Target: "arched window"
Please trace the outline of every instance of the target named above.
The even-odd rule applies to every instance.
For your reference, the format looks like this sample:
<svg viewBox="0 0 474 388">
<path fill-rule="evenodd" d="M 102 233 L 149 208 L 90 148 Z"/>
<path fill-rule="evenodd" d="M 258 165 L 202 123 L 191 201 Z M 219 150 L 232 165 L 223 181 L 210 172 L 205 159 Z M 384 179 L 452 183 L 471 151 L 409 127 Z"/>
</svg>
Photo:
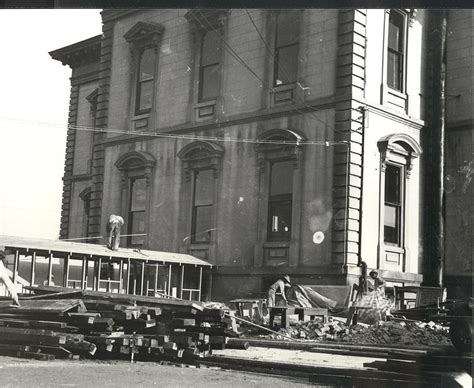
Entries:
<svg viewBox="0 0 474 388">
<path fill-rule="evenodd" d="M 182 203 L 186 203 L 190 204 L 190 208 L 185 208 L 182 219 L 187 223 L 182 229 L 182 233 L 186 235 L 187 247 L 188 251 L 203 258 L 209 259 L 209 246 L 215 242 L 216 207 L 217 201 L 218 180 L 220 171 L 221 161 L 224 151 L 220 145 L 211 142 L 197 141 L 185 146 L 178 154 L 183 164 L 185 180 L 183 193 L 188 198 L 183 198 Z"/>
<path fill-rule="evenodd" d="M 259 138 L 260 142 L 256 147 L 259 172 L 259 224 L 255 258 L 257 265 L 289 265 L 293 260 L 297 260 L 299 249 L 299 228 L 301 216 L 301 195 L 300 184 L 302 179 L 300 165 L 302 155 L 300 144 L 304 139 L 301 135 L 291 130 L 278 130 L 265 131 Z"/>
<path fill-rule="evenodd" d="M 138 152 L 134 151 L 126 154 L 119 158 L 115 164 L 121 173 L 122 191 L 122 203 L 121 207 L 124 217 L 127 234 L 127 246 L 132 247 L 142 247 L 146 246 L 146 235 L 148 228 L 149 209 L 151 178 L 153 169 L 156 162 L 152 155 L 145 152 Z"/>
<path fill-rule="evenodd" d="M 414 139 L 405 134 L 393 134 L 379 139 L 378 146 L 381 157 L 380 196 L 380 216 L 381 224 L 379 230 L 379 244 L 380 264 L 381 268 L 390 269 L 400 271 L 405 271 L 406 250 L 408 233 L 407 231 L 408 225 L 406 221 L 408 212 L 410 197 L 409 193 L 413 188 L 409 179 L 414 166 L 414 160 L 422 153 L 422 149 Z"/>
<path fill-rule="evenodd" d="M 83 202 L 83 211 L 82 232 L 82 236 L 85 237 L 89 237 L 89 219 L 90 215 L 91 193 L 91 187 L 88 187 L 82 191 L 79 195 Z"/>
</svg>

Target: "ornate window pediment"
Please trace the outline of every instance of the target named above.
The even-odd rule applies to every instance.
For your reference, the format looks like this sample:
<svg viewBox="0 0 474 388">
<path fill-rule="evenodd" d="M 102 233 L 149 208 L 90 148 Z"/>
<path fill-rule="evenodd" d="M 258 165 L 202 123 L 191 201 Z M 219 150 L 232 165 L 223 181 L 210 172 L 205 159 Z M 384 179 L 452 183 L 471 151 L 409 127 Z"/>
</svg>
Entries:
<svg viewBox="0 0 474 388">
<path fill-rule="evenodd" d="M 306 139 L 303 136 L 292 130 L 286 129 L 275 129 L 266 131 L 258 137 L 259 143 L 254 147 L 258 155 L 258 161 L 260 168 L 263 168 L 266 160 L 270 159 L 287 158 L 295 159 L 295 168 L 298 167 L 298 161 L 301 150 L 300 143 Z"/>
<path fill-rule="evenodd" d="M 150 154 L 146 152 L 131 151 L 123 155 L 116 161 L 115 165 L 121 172 L 123 185 L 126 185 L 127 174 L 135 170 L 143 170 L 143 175 L 145 176 L 147 185 L 148 186 L 150 182 L 151 174 L 152 170 L 156 163 L 156 159 Z"/>
<path fill-rule="evenodd" d="M 393 134 L 382 137 L 377 143 L 381 156 L 382 166 L 382 170 L 385 171 L 388 162 L 397 156 L 402 157 L 406 160 L 406 176 L 408 178 L 413 167 L 413 163 L 415 158 L 422 154 L 422 149 L 418 142 L 408 135 L 406 134 Z"/>
<path fill-rule="evenodd" d="M 187 145 L 180 150 L 177 155 L 182 161 L 184 165 L 184 170 L 188 180 L 190 177 L 191 169 L 213 168 L 216 174 L 220 169 L 220 161 L 224 153 L 224 148 L 221 146 L 215 143 L 207 141 L 196 141 Z"/>
<path fill-rule="evenodd" d="M 187 12 L 184 16 L 191 25 L 199 30 L 209 30 L 217 28 L 223 25 L 226 18 L 229 12 L 229 9 L 194 9 Z"/>
<path fill-rule="evenodd" d="M 140 46 L 145 44 L 158 43 L 164 30 L 163 26 L 155 23 L 143 22 L 138 22 L 127 32 L 124 35 L 125 40 L 130 43 L 135 45 Z"/>
</svg>

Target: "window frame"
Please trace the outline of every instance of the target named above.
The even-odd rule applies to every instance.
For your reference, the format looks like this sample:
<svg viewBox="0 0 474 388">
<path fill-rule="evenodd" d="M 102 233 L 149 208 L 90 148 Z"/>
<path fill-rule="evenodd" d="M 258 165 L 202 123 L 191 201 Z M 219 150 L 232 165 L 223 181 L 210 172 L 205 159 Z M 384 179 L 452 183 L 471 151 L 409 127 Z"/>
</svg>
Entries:
<svg viewBox="0 0 474 388">
<path fill-rule="evenodd" d="M 386 83 L 387 87 L 399 93 L 406 93 L 406 69 L 407 47 L 407 31 L 408 17 L 407 13 L 399 10 L 392 9 L 388 11 L 387 25 L 388 23 L 387 32 L 387 42 L 386 46 L 387 58 L 385 69 L 386 73 Z M 399 48 L 396 50 L 390 47 L 390 21 L 393 14 L 397 14 L 402 20 L 402 24 L 400 30 L 401 36 L 399 39 L 398 44 Z M 397 75 L 397 83 L 399 83 L 399 88 L 389 84 L 388 80 L 389 70 L 389 58 L 390 54 L 396 55 L 399 67 Z"/>
<path fill-rule="evenodd" d="M 134 111 L 134 115 L 137 116 L 148 114 L 151 112 L 153 107 L 156 93 L 155 87 L 157 58 L 157 51 L 155 47 L 151 46 L 142 46 L 137 52 L 136 74 L 135 79 L 135 88 Z M 147 50 L 152 51 L 153 55 L 153 76 L 151 79 L 143 80 L 140 79 L 141 75 L 141 68 L 143 56 Z M 144 109 L 140 109 L 141 99 L 141 94 L 142 88 L 145 83 L 151 83 L 152 92 L 151 101 L 151 107 Z"/>
<path fill-rule="evenodd" d="M 390 161 L 386 163 L 385 171 L 384 190 L 384 224 L 383 241 L 385 245 L 403 248 L 405 225 L 405 193 L 406 181 L 405 167 L 401 164 Z M 390 168 L 397 168 L 399 172 L 398 181 L 398 188 L 399 194 L 398 203 L 389 202 L 386 195 L 388 182 L 387 179 L 387 173 Z M 396 242 L 391 241 L 387 241 L 385 229 L 386 227 L 386 216 L 387 218 L 386 210 L 388 206 L 396 209 L 396 217 L 398 217 L 398 224 L 396 228 Z"/>
<path fill-rule="evenodd" d="M 274 56 L 273 65 L 273 79 L 272 84 L 274 88 L 283 87 L 295 84 L 298 79 L 298 57 L 301 37 L 300 36 L 300 28 L 298 28 L 298 38 L 296 43 L 281 45 L 278 44 L 278 31 L 279 27 L 278 23 L 278 18 L 282 15 L 282 11 L 275 12 L 274 23 L 274 39 L 273 58 Z M 277 80 L 279 73 L 279 67 L 280 51 L 287 48 L 296 46 L 296 70 L 294 80 L 285 83 L 277 84 Z M 296 13 L 301 12 L 300 10 L 290 10 Z M 298 16 L 302 19 L 301 15 Z"/>
<path fill-rule="evenodd" d="M 219 26 L 211 30 L 203 32 L 200 40 L 199 65 L 198 93 L 197 102 L 200 103 L 204 103 L 218 99 L 221 93 L 219 92 L 221 87 L 222 79 L 220 72 L 221 72 L 222 62 L 222 45 L 220 48 L 221 52 L 216 56 L 219 57 L 219 61 L 203 65 L 204 47 L 206 36 L 211 33 L 215 33 L 219 34 L 219 38 L 223 40 L 222 34 L 222 30 Z M 218 74 L 217 79 L 218 84 L 217 85 L 218 92 L 216 96 L 212 96 L 205 98 L 203 97 L 204 81 L 204 72 L 207 68 L 217 67 Z"/>
<path fill-rule="evenodd" d="M 214 195 L 215 187 L 215 170 L 211 167 L 206 168 L 196 169 L 193 172 L 193 188 L 192 203 L 191 226 L 191 244 L 209 244 L 212 239 L 212 226 L 208 233 L 208 239 L 204 240 L 200 240 L 196 239 L 197 231 L 197 223 L 198 217 L 197 215 L 198 209 L 202 208 L 211 207 L 211 215 L 214 211 L 215 201 Z M 211 199 L 212 203 L 203 205 L 196 205 L 197 181 L 200 173 L 205 172 L 203 171 L 208 171 L 212 173 L 213 186 L 211 193 Z"/>
<path fill-rule="evenodd" d="M 133 228 L 133 223 L 136 213 L 143 213 L 144 225 L 144 229 L 141 231 L 136 231 L 139 233 L 146 233 L 146 217 L 147 213 L 146 198 L 147 194 L 146 191 L 147 179 L 145 175 L 133 175 L 128 178 L 129 180 L 128 184 L 129 186 L 128 193 L 129 191 L 128 199 L 127 220 L 128 218 L 127 227 L 127 233 L 128 235 L 126 240 L 128 247 L 142 247 L 145 243 L 146 239 L 144 236 L 142 242 L 138 243 L 133 242 L 133 236 L 130 234 L 135 234 Z M 145 185 L 144 192 L 145 198 L 143 208 L 142 210 L 132 210 L 133 194 L 134 185 L 136 181 L 143 179 Z"/>
</svg>

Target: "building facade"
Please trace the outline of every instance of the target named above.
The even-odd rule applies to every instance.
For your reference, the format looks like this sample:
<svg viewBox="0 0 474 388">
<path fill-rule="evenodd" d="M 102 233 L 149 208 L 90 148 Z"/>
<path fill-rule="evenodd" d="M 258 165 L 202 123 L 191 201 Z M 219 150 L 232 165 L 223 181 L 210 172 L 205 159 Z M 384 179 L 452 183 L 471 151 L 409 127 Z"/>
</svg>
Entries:
<svg viewBox="0 0 474 388">
<path fill-rule="evenodd" d="M 429 37 L 436 24 L 431 10 L 345 10 L 317 9 L 293 10 L 208 10 L 163 9 L 157 10 L 103 10 L 103 35 L 51 52 L 52 57 L 72 67 L 70 108 L 60 238 L 90 237 L 90 242 L 100 242 L 109 214 L 123 215 L 127 237 L 121 242 L 127 246 L 193 254 L 216 265 L 212 285 L 213 297 L 258 295 L 282 273 L 288 273 L 299 284 L 350 284 L 359 279 L 361 259 L 395 285 L 421 284 L 427 260 L 424 255 L 426 203 L 423 188 L 424 170 L 423 133 L 430 133 L 433 121 L 427 116 L 429 101 L 434 98 L 427 88 L 433 79 L 429 57 L 432 41 Z"/>
</svg>

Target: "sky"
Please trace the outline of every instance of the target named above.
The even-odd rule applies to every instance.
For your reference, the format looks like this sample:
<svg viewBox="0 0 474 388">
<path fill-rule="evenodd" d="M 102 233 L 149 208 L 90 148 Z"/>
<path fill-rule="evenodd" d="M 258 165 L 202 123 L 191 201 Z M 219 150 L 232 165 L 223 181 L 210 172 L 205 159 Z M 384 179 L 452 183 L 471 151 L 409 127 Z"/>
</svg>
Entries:
<svg viewBox="0 0 474 388">
<path fill-rule="evenodd" d="M 52 59 L 48 52 L 100 34 L 101 28 L 100 10 L 35 10 L 1 9 L 0 14 L 0 50 L 2 57 L 0 64 L 0 235 L 4 235 L 56 239 L 59 235 L 62 189 L 69 101 L 71 69 Z"/>
</svg>

